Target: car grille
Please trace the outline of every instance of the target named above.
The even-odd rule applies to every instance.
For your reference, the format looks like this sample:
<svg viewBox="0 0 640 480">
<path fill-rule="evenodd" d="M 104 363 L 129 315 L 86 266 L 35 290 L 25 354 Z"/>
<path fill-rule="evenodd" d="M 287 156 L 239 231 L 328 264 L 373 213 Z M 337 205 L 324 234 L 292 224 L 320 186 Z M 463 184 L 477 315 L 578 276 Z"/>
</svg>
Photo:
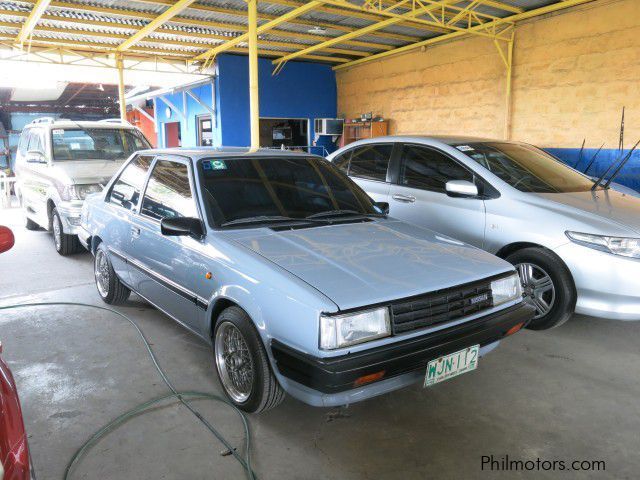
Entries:
<svg viewBox="0 0 640 480">
<path fill-rule="evenodd" d="M 391 308 L 393 333 L 397 334 L 448 322 L 477 313 L 492 307 L 493 303 L 491 288 L 491 278 L 485 280 L 441 290 L 418 296 L 393 302 Z"/>
</svg>

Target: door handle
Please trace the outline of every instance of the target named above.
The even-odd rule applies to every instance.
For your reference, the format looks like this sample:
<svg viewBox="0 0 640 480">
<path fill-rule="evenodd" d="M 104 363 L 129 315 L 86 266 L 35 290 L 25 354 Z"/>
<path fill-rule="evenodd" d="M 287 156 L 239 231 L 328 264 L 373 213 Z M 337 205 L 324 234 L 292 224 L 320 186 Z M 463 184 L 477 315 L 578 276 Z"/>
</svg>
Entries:
<svg viewBox="0 0 640 480">
<path fill-rule="evenodd" d="M 392 196 L 393 199 L 400 202 L 407 203 L 414 203 L 415 201 L 416 200 L 414 196 L 398 194 Z"/>
<path fill-rule="evenodd" d="M 131 227 L 131 233 L 133 238 L 139 238 L 140 234 L 140 228 L 136 227 Z"/>
</svg>

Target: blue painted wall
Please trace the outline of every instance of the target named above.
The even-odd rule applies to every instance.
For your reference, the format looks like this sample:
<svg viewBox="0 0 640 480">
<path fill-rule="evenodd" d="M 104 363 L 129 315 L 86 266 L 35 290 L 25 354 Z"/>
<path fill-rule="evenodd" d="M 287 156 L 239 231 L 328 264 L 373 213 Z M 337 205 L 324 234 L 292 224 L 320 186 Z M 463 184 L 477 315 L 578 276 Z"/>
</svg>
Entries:
<svg viewBox="0 0 640 480">
<path fill-rule="evenodd" d="M 337 91 L 335 75 L 330 65 L 301 62 L 289 62 L 277 76 L 271 76 L 273 66 L 270 59 L 259 60 L 260 117 L 291 118 L 305 118 L 310 120 L 310 142 L 313 142 L 313 119 L 318 118 L 335 118 L 337 114 Z M 222 144 L 226 146 L 248 146 L 250 142 L 249 119 L 248 64 L 247 56 L 222 55 L 217 59 L 219 71 L 218 92 L 220 104 Z M 323 137 L 322 141 L 326 141 L 331 137 Z"/>
<path fill-rule="evenodd" d="M 580 148 L 546 148 L 545 150 L 554 155 L 570 166 L 575 168 L 583 172 L 597 151 L 597 149 L 589 149 L 585 148 L 579 165 L 575 166 L 580 157 Z M 636 150 L 616 178 L 615 182 L 640 191 L 640 152 Z M 620 156 L 620 152 L 616 149 L 602 149 L 591 167 L 587 173 L 590 175 L 598 177 L 608 169 L 612 162 L 616 161 Z M 630 150 L 625 150 L 625 156 Z"/>
</svg>

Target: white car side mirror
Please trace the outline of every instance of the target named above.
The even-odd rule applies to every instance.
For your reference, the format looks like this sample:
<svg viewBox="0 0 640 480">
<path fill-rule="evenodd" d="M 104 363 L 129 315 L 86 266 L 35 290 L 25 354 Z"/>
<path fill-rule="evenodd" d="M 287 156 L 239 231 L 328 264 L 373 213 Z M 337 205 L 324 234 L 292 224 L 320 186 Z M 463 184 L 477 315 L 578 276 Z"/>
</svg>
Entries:
<svg viewBox="0 0 640 480">
<path fill-rule="evenodd" d="M 445 187 L 447 195 L 454 197 L 475 197 L 479 195 L 478 186 L 471 182 L 464 180 L 451 180 L 446 183 Z"/>
</svg>

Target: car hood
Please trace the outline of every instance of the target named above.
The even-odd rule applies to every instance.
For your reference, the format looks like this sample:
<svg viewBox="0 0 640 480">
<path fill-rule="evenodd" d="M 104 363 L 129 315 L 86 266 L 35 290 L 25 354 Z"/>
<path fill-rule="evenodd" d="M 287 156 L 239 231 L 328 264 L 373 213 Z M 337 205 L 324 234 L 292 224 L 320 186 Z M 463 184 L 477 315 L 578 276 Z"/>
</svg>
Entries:
<svg viewBox="0 0 640 480">
<path fill-rule="evenodd" d="M 59 161 L 54 163 L 54 168 L 56 172 L 56 176 L 67 181 L 64 183 L 83 184 L 93 184 L 97 183 L 105 185 L 123 164 L 126 159 L 111 161 L 96 160 L 74 161 Z"/>
<path fill-rule="evenodd" d="M 512 265 L 486 252 L 426 229 L 391 219 L 382 219 L 363 223 L 353 223 L 283 231 L 275 231 L 265 228 L 234 232 L 236 241 L 280 266 L 318 290 L 329 298 L 342 310 L 365 306 L 420 294 L 478 280 L 512 270 Z"/>
<path fill-rule="evenodd" d="M 640 233 L 640 199 L 636 197 L 632 196 L 609 189 L 592 192 L 552 193 L 541 193 L 533 194 L 538 197 L 558 203 L 565 206 L 580 210 L 590 216 L 597 216 L 606 221 L 615 222 L 618 227 Z M 592 233 L 610 234 L 612 232 L 588 232 Z"/>
</svg>

